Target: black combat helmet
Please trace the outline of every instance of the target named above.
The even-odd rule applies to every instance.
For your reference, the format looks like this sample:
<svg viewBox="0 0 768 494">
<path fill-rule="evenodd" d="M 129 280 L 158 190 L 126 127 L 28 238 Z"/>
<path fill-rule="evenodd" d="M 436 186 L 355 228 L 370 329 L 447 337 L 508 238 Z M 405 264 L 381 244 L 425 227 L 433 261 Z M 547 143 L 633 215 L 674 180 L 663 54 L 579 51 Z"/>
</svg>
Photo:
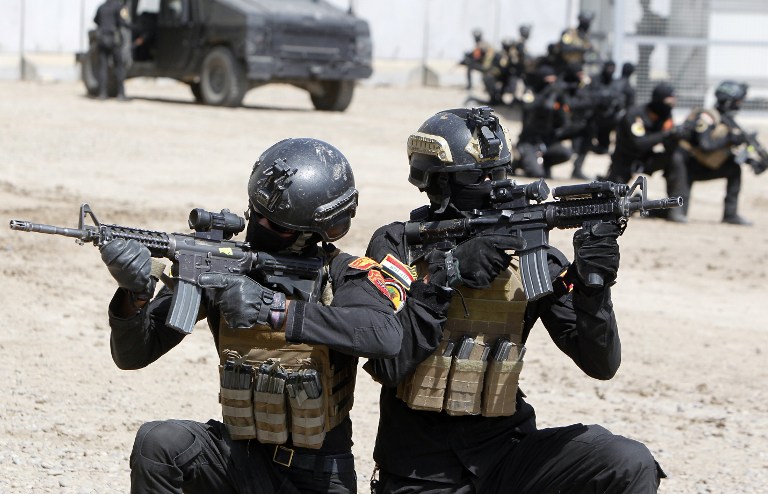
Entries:
<svg viewBox="0 0 768 494">
<path fill-rule="evenodd" d="M 727 80 L 720 83 L 715 90 L 716 106 L 719 111 L 724 112 L 738 110 L 746 97 L 748 86 L 746 83 Z"/>
<path fill-rule="evenodd" d="M 358 194 L 349 162 L 337 148 L 321 140 L 310 138 L 293 138 L 278 142 L 265 151 L 254 165 L 248 185 L 249 206 L 251 211 L 267 218 L 272 225 L 285 230 L 315 233 L 328 242 L 337 240 L 347 233 L 356 211 Z"/>
<path fill-rule="evenodd" d="M 581 11 L 578 16 L 578 28 L 584 31 L 588 31 L 594 18 L 594 13 L 590 11 Z"/>
<path fill-rule="evenodd" d="M 449 174 L 451 181 L 468 185 L 494 169 L 501 169 L 502 174 L 511 161 L 511 142 L 507 133 L 490 107 L 468 108 L 446 110 L 438 113 L 428 119 L 407 140 L 407 150 L 410 166 L 409 182 L 426 192 L 433 203 L 440 204 L 445 207 L 451 195 L 448 179 Z"/>
</svg>

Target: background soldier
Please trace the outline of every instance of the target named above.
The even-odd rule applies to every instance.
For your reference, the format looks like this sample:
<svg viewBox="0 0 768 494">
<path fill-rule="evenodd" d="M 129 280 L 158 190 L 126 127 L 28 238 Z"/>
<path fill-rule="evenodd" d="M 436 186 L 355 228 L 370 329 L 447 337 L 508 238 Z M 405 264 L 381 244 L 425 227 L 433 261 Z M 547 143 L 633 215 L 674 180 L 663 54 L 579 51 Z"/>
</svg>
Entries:
<svg viewBox="0 0 768 494">
<path fill-rule="evenodd" d="M 572 154 L 571 149 L 562 143 L 561 132 L 568 122 L 565 101 L 557 84 L 557 76 L 552 66 L 542 65 L 536 69 L 529 88 L 522 96 L 522 127 L 516 148 L 520 156 L 514 165 L 514 169 L 521 169 L 524 176 L 533 177 L 549 177 L 551 166 L 568 161 Z"/>
<path fill-rule="evenodd" d="M 126 61 L 123 54 L 123 35 L 121 31 L 130 31 L 129 18 L 127 8 L 123 7 L 121 0 L 107 0 L 98 7 L 94 20 L 97 26 L 96 32 L 99 57 L 99 65 L 97 74 L 99 90 L 99 99 L 107 99 L 107 81 L 108 67 L 111 61 L 117 85 L 117 99 L 126 100 L 124 88 L 124 83 L 126 72 Z"/>
<path fill-rule="evenodd" d="M 558 73 L 560 73 L 565 70 L 569 64 L 577 63 L 583 65 L 587 62 L 587 54 L 593 52 L 593 46 L 590 39 L 589 30 L 595 14 L 586 10 L 578 14 L 578 25 L 574 28 L 569 28 L 562 33 L 560 40 L 556 43 L 555 48 L 557 56 L 557 63 L 555 67 Z"/>
<path fill-rule="evenodd" d="M 714 109 L 696 109 L 688 116 L 686 123 L 692 130 L 690 137 L 680 141 L 680 145 L 675 152 L 675 158 L 684 161 L 687 172 L 687 193 L 683 195 L 684 199 L 683 210 L 687 213 L 690 197 L 690 192 L 693 182 L 723 178 L 727 179 L 722 222 L 738 225 L 752 225 L 749 221 L 738 214 L 738 197 L 740 192 L 742 171 L 735 152 L 736 148 L 746 143 L 747 137 L 735 124 L 734 117 L 746 97 L 748 84 L 728 80 L 720 83 L 715 90 L 716 105 Z M 763 161 L 752 161 L 752 165 L 756 172 L 760 173 L 768 167 L 768 163 Z"/>
<path fill-rule="evenodd" d="M 249 217 L 245 239 L 256 252 L 287 253 L 324 261 L 322 304 L 298 300 L 270 285 L 256 271 L 243 275 L 202 274 L 199 281 L 205 288 L 199 317 L 206 317 L 220 358 L 222 412 L 224 423 L 169 420 L 146 423 L 139 429 L 131 456 L 132 493 L 178 493 L 238 492 L 243 493 L 356 492 L 350 417 L 358 356 L 392 356 L 399 350 L 402 329 L 394 315 L 394 307 L 402 302 L 403 287 L 384 273 L 378 263 L 339 252 L 331 243 L 347 233 L 358 202 L 350 163 L 335 147 L 315 139 L 286 139 L 268 148 L 254 165 L 248 185 Z M 120 369 L 144 368 L 180 343 L 185 335 L 165 325 L 173 291 L 166 286 L 148 303 L 154 289 L 149 251 L 136 241 L 117 239 L 102 246 L 101 256 L 119 286 L 109 306 L 112 357 Z"/>
<path fill-rule="evenodd" d="M 622 114 L 635 105 L 636 91 L 634 86 L 631 82 L 631 77 L 635 71 L 635 65 L 629 62 L 625 62 L 622 66 L 620 77 L 614 81 L 618 92 L 623 96 L 622 107 Z"/>
<path fill-rule="evenodd" d="M 537 430 L 533 409 L 517 386 L 528 337 L 537 319 L 543 323 L 556 345 L 586 374 L 598 379 L 611 379 L 620 365 L 620 341 L 610 293 L 619 265 L 618 224 L 603 223 L 596 227 L 577 230 L 573 237 L 575 261 L 571 264 L 559 250 L 549 246 L 546 255 L 555 292 L 533 301 L 526 301 L 517 262 L 504 251 L 523 247 L 515 236 L 479 236 L 461 240 L 449 253 L 436 250 L 414 260 L 419 276 L 399 317 L 404 329 L 402 349 L 394 359 L 369 359 L 364 368 L 382 385 L 379 425 L 374 454 L 381 476 L 372 486 L 377 493 L 435 493 L 656 492 L 662 473 L 648 449 L 642 443 L 613 434 L 599 425 L 580 424 Z M 494 115 L 481 109 L 445 110 L 426 120 L 409 140 L 410 182 L 428 195 L 430 204 L 412 212 L 411 220 L 434 221 L 462 218 L 462 211 L 489 208 L 492 180 L 504 177 L 511 157 L 506 134 Z M 376 230 L 367 250 L 369 257 L 380 259 L 388 254 L 407 256 L 410 250 L 403 223 L 396 222 Z M 588 289 L 581 275 L 589 270 L 597 270 L 606 278 L 603 287 Z M 488 389 L 471 385 L 490 382 Z"/>
<path fill-rule="evenodd" d="M 531 62 L 530 57 L 526 45 L 531 32 L 531 26 L 527 24 L 523 24 L 519 26 L 519 31 L 520 37 L 516 40 L 506 40 L 502 42 L 502 47 L 506 51 L 509 64 L 507 80 L 505 82 L 505 91 L 513 95 L 513 100 L 517 100 L 519 96 L 518 86 L 521 81 L 524 88 L 526 73 Z"/>
<path fill-rule="evenodd" d="M 590 179 L 583 172 L 583 164 L 587 154 L 591 147 L 593 134 L 592 121 L 594 113 L 594 103 L 592 95 L 589 90 L 591 83 L 581 64 L 570 64 L 562 76 L 562 80 L 558 82 L 564 106 L 568 109 L 565 113 L 567 123 L 558 132 L 558 138 L 563 139 L 570 139 L 575 157 L 571 178 L 583 180 Z"/>
<path fill-rule="evenodd" d="M 469 90 L 472 88 L 472 71 L 474 70 L 484 74 L 485 70 L 489 67 L 493 56 L 494 50 L 488 43 L 483 40 L 481 29 L 476 29 L 471 32 L 475 43 L 472 51 L 465 53 L 464 58 L 461 63 L 467 66 L 467 84 L 466 89 Z"/>
<path fill-rule="evenodd" d="M 614 61 L 610 60 L 605 62 L 598 76 L 593 78 L 588 88 L 594 105 L 594 111 L 592 121 L 593 133 L 595 144 L 590 150 L 597 154 L 606 154 L 610 152 L 611 135 L 618 123 L 621 113 L 624 108 L 624 95 L 620 92 L 620 88 L 615 82 L 614 77 L 616 66 Z"/>
<path fill-rule="evenodd" d="M 686 171 L 680 160 L 672 160 L 672 153 L 677 145 L 677 139 L 682 136 L 683 128 L 674 125 L 672 118 L 672 110 L 675 104 L 674 88 L 666 83 L 660 83 L 653 89 L 651 101 L 645 105 L 632 107 L 622 119 L 616 129 L 616 140 L 606 180 L 627 184 L 635 173 L 644 173 L 650 175 L 659 170 L 664 172 L 668 196 L 683 196 L 686 189 Z M 667 211 L 666 219 L 678 222 L 684 221 L 684 216 L 679 207 Z M 654 149 L 660 145 L 664 148 L 661 150 Z"/>
</svg>

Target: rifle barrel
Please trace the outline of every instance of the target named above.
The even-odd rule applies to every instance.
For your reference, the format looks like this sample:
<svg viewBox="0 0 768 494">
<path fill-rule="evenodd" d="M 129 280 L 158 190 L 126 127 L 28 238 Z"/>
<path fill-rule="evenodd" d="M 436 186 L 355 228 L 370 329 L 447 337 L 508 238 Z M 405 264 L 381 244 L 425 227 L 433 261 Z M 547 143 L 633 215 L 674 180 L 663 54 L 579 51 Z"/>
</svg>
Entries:
<svg viewBox="0 0 768 494">
<path fill-rule="evenodd" d="M 60 227 L 50 225 L 28 222 L 30 221 L 14 220 L 10 220 L 10 228 L 13 230 L 59 235 L 86 240 L 90 239 L 90 232 L 81 229 Z"/>
<path fill-rule="evenodd" d="M 683 206 L 683 198 L 679 196 L 674 196 L 653 200 L 647 200 L 643 201 L 642 198 L 638 197 L 631 198 L 628 204 L 628 208 L 630 212 L 654 210 L 659 209 L 670 209 Z"/>
</svg>

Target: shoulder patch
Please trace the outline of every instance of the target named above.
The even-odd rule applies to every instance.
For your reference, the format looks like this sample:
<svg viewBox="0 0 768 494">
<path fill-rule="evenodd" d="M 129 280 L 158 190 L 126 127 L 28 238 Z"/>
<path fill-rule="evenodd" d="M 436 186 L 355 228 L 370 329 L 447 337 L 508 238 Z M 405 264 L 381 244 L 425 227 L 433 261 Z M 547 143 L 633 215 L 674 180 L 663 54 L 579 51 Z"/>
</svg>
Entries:
<svg viewBox="0 0 768 494">
<path fill-rule="evenodd" d="M 416 269 L 402 262 L 391 254 L 387 254 L 380 264 L 382 271 L 401 284 L 407 290 L 409 289 L 411 284 L 416 278 Z"/>
<path fill-rule="evenodd" d="M 641 137 L 645 135 L 645 127 L 641 117 L 637 117 L 633 123 L 630 128 L 632 134 L 638 137 Z"/>
<path fill-rule="evenodd" d="M 406 296 L 405 288 L 398 282 L 394 280 L 389 280 L 385 279 L 381 272 L 377 270 L 370 270 L 367 275 L 367 279 L 385 296 L 388 298 L 393 305 L 395 312 L 398 312 L 403 306 Z"/>
<path fill-rule="evenodd" d="M 378 268 L 381 266 L 377 262 L 370 258 L 366 257 L 360 257 L 355 259 L 349 263 L 349 267 L 355 269 L 362 271 L 368 271 L 374 268 Z"/>
<path fill-rule="evenodd" d="M 535 98 L 532 92 L 528 90 L 523 94 L 522 98 L 523 102 L 527 103 L 531 103 L 533 102 Z"/>
</svg>

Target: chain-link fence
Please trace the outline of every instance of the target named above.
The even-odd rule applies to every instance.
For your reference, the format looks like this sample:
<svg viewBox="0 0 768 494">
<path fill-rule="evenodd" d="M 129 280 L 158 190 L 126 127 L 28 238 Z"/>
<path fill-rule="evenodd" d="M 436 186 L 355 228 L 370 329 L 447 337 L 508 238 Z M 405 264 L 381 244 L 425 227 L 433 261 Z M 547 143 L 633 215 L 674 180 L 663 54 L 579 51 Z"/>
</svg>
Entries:
<svg viewBox="0 0 768 494">
<path fill-rule="evenodd" d="M 602 47 L 620 61 L 634 63 L 638 101 L 647 101 L 656 82 L 669 81 L 676 89 L 679 107 L 698 106 L 712 102 L 713 89 L 721 80 L 730 79 L 747 82 L 751 87 L 744 108 L 768 109 L 768 2 L 764 0 L 615 0 L 609 9 L 604 9 L 600 14 L 612 16 L 612 32 L 604 41 L 609 45 Z M 582 6 L 593 4 L 598 0 L 582 0 Z"/>
</svg>

